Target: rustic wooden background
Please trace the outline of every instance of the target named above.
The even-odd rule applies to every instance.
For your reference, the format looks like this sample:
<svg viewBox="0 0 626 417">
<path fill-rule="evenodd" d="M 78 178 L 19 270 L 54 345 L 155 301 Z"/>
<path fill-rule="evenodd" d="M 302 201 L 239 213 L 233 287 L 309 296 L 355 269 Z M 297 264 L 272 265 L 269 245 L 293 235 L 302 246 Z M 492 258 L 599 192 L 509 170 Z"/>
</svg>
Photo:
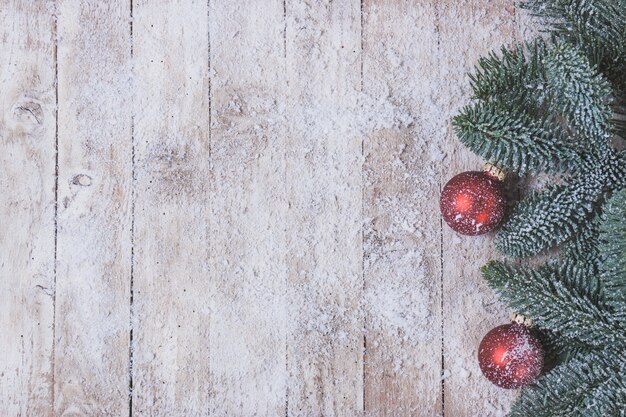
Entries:
<svg viewBox="0 0 626 417">
<path fill-rule="evenodd" d="M 478 276 L 478 267 L 494 254 L 490 237 L 460 238 L 442 224 L 437 205 L 440 188 L 453 174 L 482 165 L 455 140 L 449 120 L 469 98 L 467 73 L 481 54 L 525 36 L 528 20 L 511 0 L 123 0 L 2 0 L 0 7 L 0 331 L 0 415 L 11 416 L 503 416 L 516 393 L 494 388 L 481 375 L 475 359 L 478 341 L 489 328 L 507 321 L 508 313 Z"/>
</svg>

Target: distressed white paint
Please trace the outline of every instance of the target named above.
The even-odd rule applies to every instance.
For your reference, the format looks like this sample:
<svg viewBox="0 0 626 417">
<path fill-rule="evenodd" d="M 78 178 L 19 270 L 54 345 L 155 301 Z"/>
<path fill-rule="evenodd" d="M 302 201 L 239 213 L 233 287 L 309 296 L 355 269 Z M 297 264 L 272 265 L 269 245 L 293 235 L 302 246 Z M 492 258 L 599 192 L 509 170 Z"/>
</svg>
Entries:
<svg viewBox="0 0 626 417">
<path fill-rule="evenodd" d="M 466 73 L 480 55 L 527 32 L 511 2 L 367 0 L 177 0 L 117 2 L 66 0 L 31 2 L 11 0 L 0 8 L 0 84 L 3 96 L 0 119 L 0 213 L 1 405 L 4 415 L 299 416 L 497 416 L 506 411 L 514 393 L 496 389 L 480 376 L 474 357 L 481 334 L 507 317 L 504 309 L 481 281 L 477 268 L 491 256 L 490 238 L 458 238 L 440 222 L 437 199 L 440 186 L 455 173 L 481 166 L 454 138 L 448 121 L 468 99 Z"/>
<path fill-rule="evenodd" d="M 52 408 L 53 384 L 53 326 L 55 198 L 55 115 L 54 20 L 47 5 L 18 1 L 6 1 L 0 8 L 0 188 L 0 409 L 4 415 L 47 415 Z"/>
<path fill-rule="evenodd" d="M 360 88 L 360 2 L 353 0 L 341 0 L 330 2 L 303 2 L 296 0 L 286 3 L 286 43 L 287 119 L 289 135 L 286 147 L 287 163 L 286 183 L 289 206 L 286 226 L 288 234 L 288 285 L 287 298 L 288 316 L 287 363 L 289 374 L 288 415 L 313 415 L 336 416 L 358 415 L 363 408 L 363 319 L 360 307 L 363 294 L 361 222 L 362 218 L 361 135 L 351 116 Z"/>
<path fill-rule="evenodd" d="M 128 413 L 129 283 L 131 267 L 131 160 L 130 61 L 129 4 L 115 2 L 59 0 L 57 4 L 58 134 L 58 190 L 57 259 L 54 370 L 55 415 L 122 415 Z"/>
<path fill-rule="evenodd" d="M 134 415 L 162 415 L 203 416 L 209 408 L 209 333 L 211 313 L 208 306 L 209 294 L 209 248 L 211 244 L 209 229 L 211 203 L 209 122 L 207 10 L 206 2 L 195 2 L 184 5 L 173 2 L 161 2 L 158 8 L 151 1 L 136 1 L 133 5 L 133 72 L 135 76 L 135 95 L 130 105 L 134 119 L 134 233 L 132 306 L 131 310 L 133 326 L 132 410 Z"/>
</svg>

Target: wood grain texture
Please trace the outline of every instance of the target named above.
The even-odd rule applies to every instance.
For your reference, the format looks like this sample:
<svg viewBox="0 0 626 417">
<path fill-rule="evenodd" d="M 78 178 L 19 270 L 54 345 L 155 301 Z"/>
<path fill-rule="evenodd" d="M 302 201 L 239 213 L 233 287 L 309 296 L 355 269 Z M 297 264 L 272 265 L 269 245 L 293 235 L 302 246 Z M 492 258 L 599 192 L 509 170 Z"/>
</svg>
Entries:
<svg viewBox="0 0 626 417">
<path fill-rule="evenodd" d="M 481 376 L 476 359 L 477 344 L 488 329 L 508 320 L 508 313 L 480 278 L 478 267 L 495 254 L 490 237 L 459 238 L 440 221 L 438 202 L 439 189 L 454 174 L 482 166 L 454 137 L 449 120 L 469 98 L 467 74 L 479 56 L 517 37 L 535 34 L 511 1 L 362 0 L 63 0 L 34 2 L 7 0 L 0 6 L 0 186 L 11 191 L 0 194 L 0 397 L 0 415 L 15 416 L 372 416 L 504 416 L 515 393 L 494 388 Z"/>
<path fill-rule="evenodd" d="M 52 374 L 55 210 L 55 128 L 56 124 L 54 54 L 55 29 L 49 3 L 40 2 L 6 1 L 0 8 L 0 89 L 3 95 L 0 104 L 0 253 L 0 327 L 2 334 L 0 350 L 0 413 L 4 415 L 26 415 L 49 416 L 52 404 Z"/>
<path fill-rule="evenodd" d="M 492 243 L 494 233 L 476 237 L 461 237 L 455 233 L 444 223 L 442 227 L 443 254 L 444 364 L 445 385 L 444 390 L 446 414 L 452 416 L 475 416 L 479 415 L 504 416 L 509 408 L 516 391 L 501 390 L 490 383 L 483 377 L 478 365 L 477 350 L 482 337 L 495 326 L 509 322 L 509 312 L 499 303 L 495 294 L 486 284 L 480 275 L 479 268 L 490 259 L 498 256 Z M 450 120 L 469 100 L 469 80 L 465 73 L 472 71 L 479 57 L 514 40 L 515 32 L 514 6 L 508 2 L 493 2 L 487 3 L 477 0 L 472 0 L 461 3 L 454 1 L 443 2 L 440 6 L 441 42 L 447 46 L 442 57 L 448 102 L 443 116 L 448 123 L 448 134 L 444 143 L 448 156 L 442 166 L 442 187 L 449 178 L 463 171 L 482 169 L 483 161 L 464 148 L 452 132 Z"/>
<path fill-rule="evenodd" d="M 441 257 L 438 200 L 438 168 L 443 154 L 439 146 L 445 136 L 445 120 L 440 117 L 441 95 L 444 81 L 440 74 L 437 1 L 366 1 L 364 8 L 364 92 L 375 97 L 383 97 L 394 110 L 392 120 L 375 128 L 365 141 L 365 219 L 365 277 L 367 320 L 366 382 L 365 386 L 366 410 L 371 416 L 432 416 L 442 413 L 441 382 Z"/>
<path fill-rule="evenodd" d="M 209 411 L 209 356 L 210 297 L 208 260 L 211 241 L 209 230 L 211 197 L 210 174 L 208 41 L 208 11 L 206 2 L 168 0 L 156 3 L 149 1 L 135 1 L 133 5 L 133 49 L 136 96 L 133 101 L 135 178 L 133 297 L 132 395 L 134 416 L 204 416 Z"/>
<path fill-rule="evenodd" d="M 288 416 L 357 416 L 363 409 L 363 344 L 361 304 L 362 297 L 361 172 L 361 137 L 352 120 L 352 116 L 360 88 L 360 2 L 353 0 L 333 1 L 286 1 L 287 118 L 290 130 L 286 146 L 287 158 L 287 188 L 289 207 L 287 220 L 288 240 L 288 304 L 289 329 L 287 345 L 287 358 L 289 374 Z"/>
<path fill-rule="evenodd" d="M 128 415 L 129 288 L 131 263 L 131 177 L 132 173 L 131 112 L 128 107 L 131 82 L 130 61 L 129 3 L 117 2 L 58 0 L 58 138 L 59 142 L 58 195 L 58 231 L 55 342 L 55 414 L 66 416 L 91 415 Z"/>
<path fill-rule="evenodd" d="M 284 66 L 284 8 L 281 0 L 238 0 L 211 2 L 209 14 L 211 78 L 211 138 L 212 192 L 210 220 L 210 376 L 211 396 L 210 413 L 214 416 L 283 416 L 286 408 L 286 313 L 285 302 L 286 280 L 286 227 L 284 222 L 287 205 L 285 189 Z"/>
</svg>

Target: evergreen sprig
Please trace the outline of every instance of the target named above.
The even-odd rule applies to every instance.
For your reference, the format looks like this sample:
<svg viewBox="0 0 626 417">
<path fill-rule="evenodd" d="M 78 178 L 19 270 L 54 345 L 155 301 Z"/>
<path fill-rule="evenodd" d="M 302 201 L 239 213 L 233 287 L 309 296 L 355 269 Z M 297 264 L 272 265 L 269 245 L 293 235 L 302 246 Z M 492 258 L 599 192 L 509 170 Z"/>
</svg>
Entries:
<svg viewBox="0 0 626 417">
<path fill-rule="evenodd" d="M 529 0 L 521 3 L 522 8 L 529 10 L 531 14 L 540 19 L 546 31 L 553 36 L 557 36 L 578 47 L 611 83 L 621 99 L 626 91 L 626 64 L 625 60 L 626 50 L 626 0 Z"/>
<path fill-rule="evenodd" d="M 453 119 L 453 125 L 458 137 L 470 150 L 501 167 L 521 175 L 541 172 L 556 175 L 555 184 L 529 194 L 514 207 L 496 237 L 496 248 L 511 258 L 525 258 L 557 246 L 560 250 L 540 267 L 519 266 L 519 262 L 492 261 L 481 269 L 488 284 L 515 310 L 533 319 L 540 332 L 550 365 L 536 382 L 522 391 L 510 414 L 515 417 L 582 416 L 626 416 L 626 152 L 614 146 L 616 140 L 626 135 L 626 0 L 531 0 L 523 5 L 547 24 L 548 40 L 540 39 L 503 49 L 479 60 L 475 73 L 470 76 L 474 102 Z"/>
<path fill-rule="evenodd" d="M 600 270 L 605 286 L 604 290 L 607 302 L 614 310 L 615 320 L 625 323 L 626 319 L 626 191 L 622 190 L 605 204 L 603 215 L 604 221 L 600 227 L 599 246 L 599 252 L 601 256 Z"/>
<path fill-rule="evenodd" d="M 477 154 L 503 168 L 521 175 L 531 172 L 558 173 L 564 175 L 565 185 L 554 186 L 541 193 L 535 193 L 515 208 L 498 236 L 498 247 L 507 255 L 520 257 L 531 256 L 575 237 L 581 225 L 608 194 L 626 185 L 626 158 L 612 147 L 612 138 L 621 128 L 613 119 L 612 103 L 620 101 L 605 77 L 577 45 L 556 38 L 548 43 L 543 40 L 536 40 L 525 45 L 517 44 L 511 49 L 503 49 L 500 55 L 492 54 L 480 60 L 476 73 L 470 76 L 475 102 L 465 108 L 453 120 L 453 126 L 461 142 Z"/>
<path fill-rule="evenodd" d="M 461 114 L 455 118 L 455 125 L 459 138 L 469 149 L 489 160 L 495 161 L 502 168 L 522 174 L 530 171 L 557 172 L 578 167 L 582 164 L 581 149 L 558 126 L 554 121 L 546 118 L 542 119 L 534 118 L 523 112 L 516 112 L 505 110 L 493 103 L 479 103 L 474 106 L 465 108 Z"/>
<path fill-rule="evenodd" d="M 608 193 L 625 185 L 626 160 L 614 152 L 610 152 L 603 158 L 587 163 L 576 176 L 567 180 L 566 184 L 553 185 L 544 190 L 533 192 L 513 209 L 508 220 L 502 227 L 496 238 L 496 245 L 500 251 L 509 256 L 524 257 L 534 255 L 546 249 L 566 242 L 578 234 L 590 216 Z"/>
<path fill-rule="evenodd" d="M 626 410 L 626 297 L 626 188 L 614 194 L 604 205 L 601 212 L 589 221 L 579 236 L 567 244 L 559 258 L 551 260 L 539 268 L 515 267 L 499 261 L 491 261 L 480 270 L 487 282 L 513 309 L 533 318 L 546 339 L 546 347 L 558 350 L 557 366 L 547 372 L 528 388 L 524 389 L 511 411 L 510 416 L 568 416 L 623 416 Z"/>
<path fill-rule="evenodd" d="M 607 56 L 612 58 L 623 57 L 626 41 L 626 29 L 624 23 L 626 19 L 626 0 L 530 0 L 522 3 L 522 7 L 525 8 L 548 25 L 547 29 L 549 33 L 560 35 L 572 43 L 583 47 L 600 55 Z"/>
<path fill-rule="evenodd" d="M 558 416 L 569 417 L 602 417 L 623 416 L 626 405 L 625 386 L 623 377 L 626 367 L 622 352 L 611 349 L 592 351 L 580 352 L 571 359 L 557 367 L 552 371 L 540 377 L 534 385 L 523 390 L 520 396 L 512 408 L 509 417 L 537 417 L 546 416 L 554 417 Z"/>
<path fill-rule="evenodd" d="M 470 75 L 471 85 L 475 98 L 485 103 L 493 103 L 501 109 L 529 113 L 534 116 L 546 114 L 543 119 L 562 117 L 583 137 L 589 140 L 598 141 L 600 146 L 605 147 L 612 134 L 609 123 L 612 114 L 610 94 L 611 90 L 610 84 L 591 63 L 585 53 L 577 47 L 559 39 L 549 44 L 540 38 L 526 44 L 517 43 L 510 49 L 502 48 L 500 56 L 492 53 L 487 57 L 479 59 L 478 68 L 475 74 Z M 570 133 L 565 128 L 562 133 Z"/>
<path fill-rule="evenodd" d="M 616 341 L 626 342 L 625 329 L 615 319 L 603 299 L 598 299 L 592 295 L 584 282 L 575 282 L 565 277 L 563 265 L 550 263 L 538 269 L 524 268 L 514 268 L 493 260 L 482 268 L 483 276 L 496 292 L 509 303 L 512 308 L 529 317 L 533 317 L 538 326 L 583 347 L 601 347 Z"/>
<path fill-rule="evenodd" d="M 555 112 L 564 116 L 575 131 L 604 149 L 608 144 L 612 134 L 610 123 L 612 112 L 610 105 L 610 98 L 611 88 L 608 82 L 589 61 L 585 55 L 578 48 L 557 39 L 549 49 L 544 58 L 546 79 L 546 85 L 550 92 L 550 105 Z"/>
</svg>

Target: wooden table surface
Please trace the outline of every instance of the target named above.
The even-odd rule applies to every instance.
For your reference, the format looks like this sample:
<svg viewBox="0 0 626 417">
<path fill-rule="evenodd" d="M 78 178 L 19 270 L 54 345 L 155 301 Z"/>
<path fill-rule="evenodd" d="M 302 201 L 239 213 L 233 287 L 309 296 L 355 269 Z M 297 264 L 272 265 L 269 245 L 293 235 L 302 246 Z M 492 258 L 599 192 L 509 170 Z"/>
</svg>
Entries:
<svg viewBox="0 0 626 417">
<path fill-rule="evenodd" d="M 481 168 L 481 161 L 462 148 L 451 130 L 450 119 L 469 98 L 467 73 L 484 53 L 525 36 L 528 19 L 510 0 L 123 0 L 3 0 L 0 6 L 0 318 L 0 416 L 502 416 L 516 393 L 495 388 L 481 376 L 476 359 L 477 344 L 488 329 L 507 321 L 508 313 L 480 278 L 478 268 L 494 254 L 490 237 L 457 237 L 439 218 L 438 197 L 442 184 L 459 171 Z"/>
</svg>

